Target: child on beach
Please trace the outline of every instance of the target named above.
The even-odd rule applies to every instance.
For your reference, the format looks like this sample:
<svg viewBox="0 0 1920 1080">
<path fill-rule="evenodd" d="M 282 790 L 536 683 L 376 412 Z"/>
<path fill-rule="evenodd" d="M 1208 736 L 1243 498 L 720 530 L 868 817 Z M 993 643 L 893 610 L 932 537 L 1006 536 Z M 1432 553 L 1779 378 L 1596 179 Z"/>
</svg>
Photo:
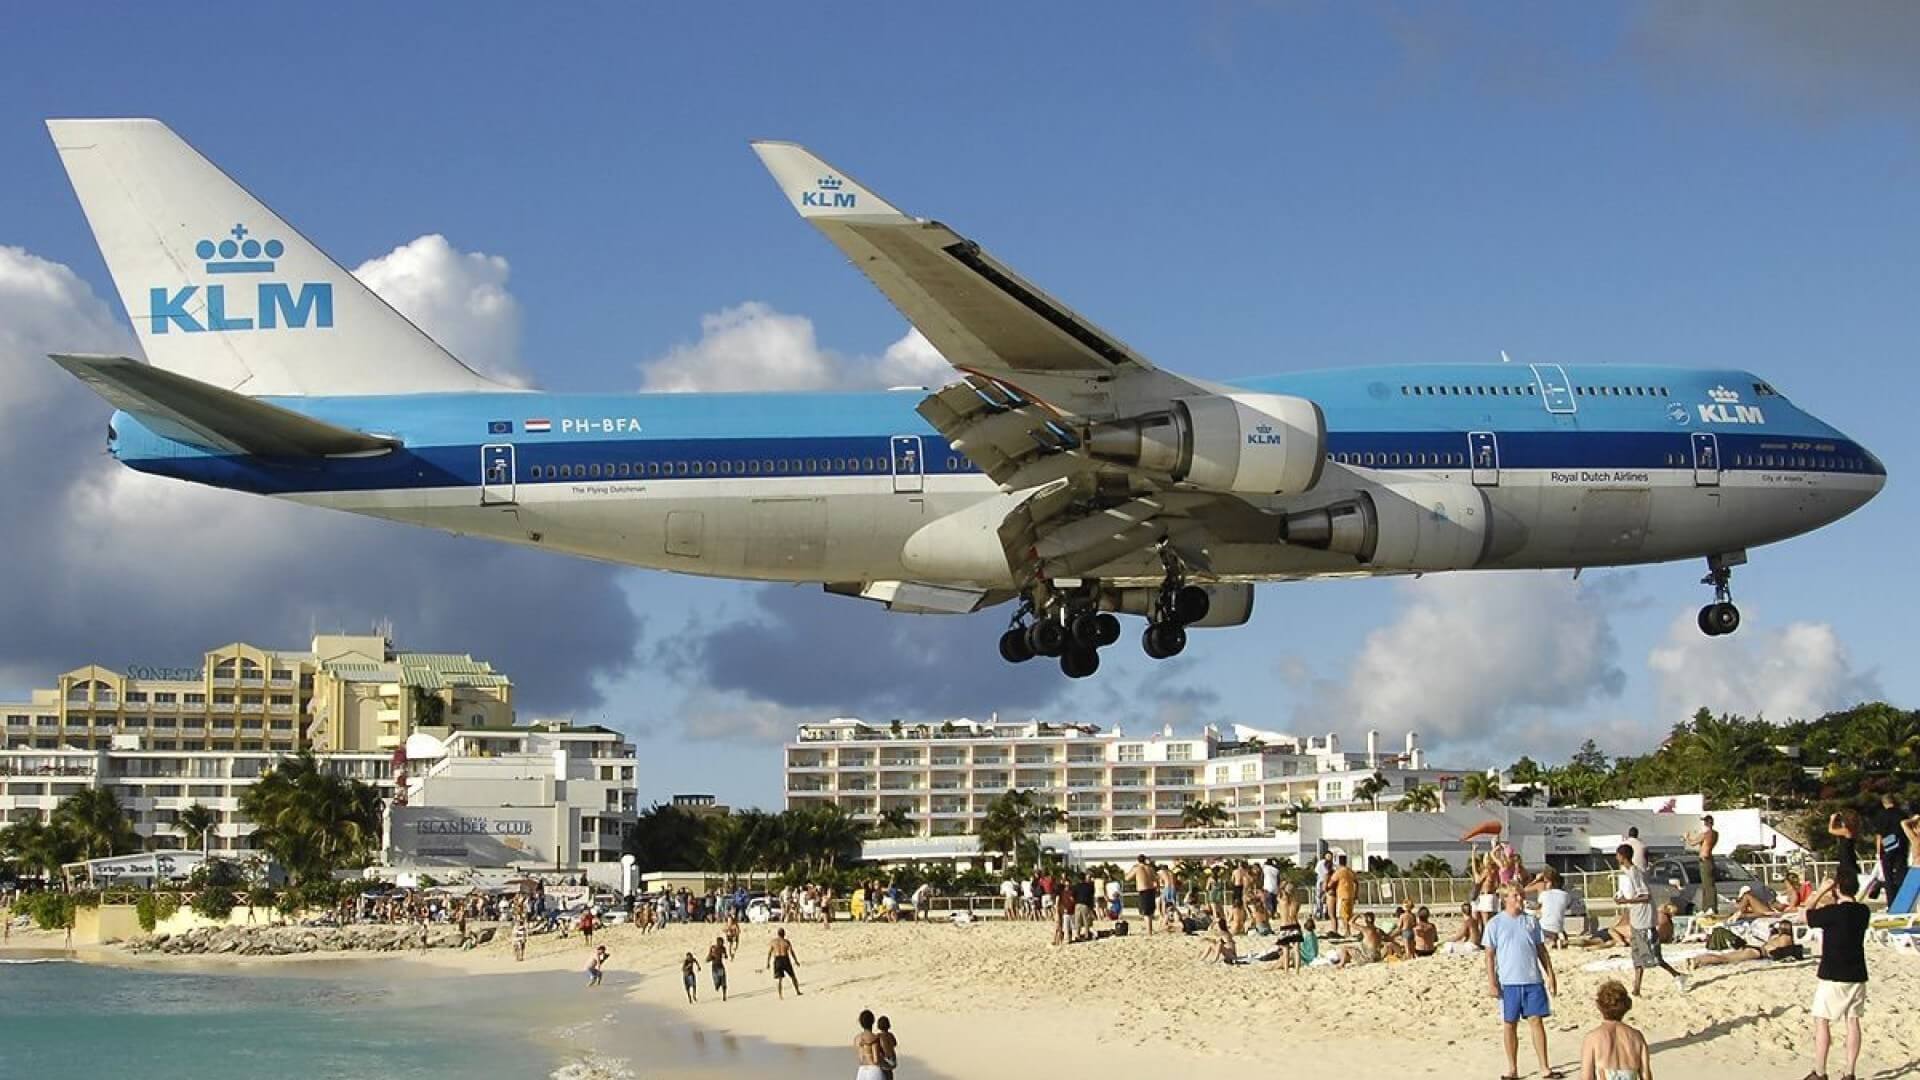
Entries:
<svg viewBox="0 0 1920 1080">
<path fill-rule="evenodd" d="M 689 1003 L 697 1003 L 697 965 L 693 953 L 687 951 L 681 964 L 683 980 L 683 986 Z"/>
<path fill-rule="evenodd" d="M 1314 964 L 1319 957 L 1319 938 L 1315 929 L 1315 920 L 1310 917 L 1302 921 L 1299 941 L 1289 953 L 1287 966 L 1289 970 L 1295 970 Z"/>
<path fill-rule="evenodd" d="M 516 961 L 524 961 L 529 930 L 526 922 L 523 920 L 516 922 L 513 932 L 512 941 L 513 956 Z"/>
<path fill-rule="evenodd" d="M 1581 1053 L 1581 1080 L 1653 1080 L 1649 1046 L 1642 1032 L 1622 1021 L 1632 1005 L 1632 997 L 1623 984 L 1616 980 L 1608 980 L 1599 987 L 1596 1002 L 1603 1019 L 1601 1025 L 1586 1036 Z"/>
<path fill-rule="evenodd" d="M 883 1080 L 894 1080 L 894 1074 L 898 1060 L 897 1048 L 899 1040 L 893 1035 L 889 1017 L 882 1015 L 876 1019 L 877 1036 L 879 1040 L 879 1064 Z"/>
<path fill-rule="evenodd" d="M 604 945 L 596 948 L 591 956 L 587 971 L 589 978 L 588 984 L 589 988 L 601 986 L 604 970 L 604 966 L 609 956 L 608 949 Z"/>
</svg>

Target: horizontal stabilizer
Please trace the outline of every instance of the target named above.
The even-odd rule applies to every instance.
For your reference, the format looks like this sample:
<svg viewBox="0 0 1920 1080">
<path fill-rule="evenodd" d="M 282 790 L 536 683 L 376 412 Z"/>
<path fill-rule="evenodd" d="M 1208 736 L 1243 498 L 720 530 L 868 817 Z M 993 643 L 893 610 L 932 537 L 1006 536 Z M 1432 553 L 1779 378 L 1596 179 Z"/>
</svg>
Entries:
<svg viewBox="0 0 1920 1080">
<path fill-rule="evenodd" d="M 120 356 L 54 354 L 51 358 L 118 409 L 133 415 L 162 436 L 211 450 L 273 456 L 333 456 L 383 452 L 400 446 L 398 439 L 369 434 L 319 421 L 288 409 Z"/>
</svg>

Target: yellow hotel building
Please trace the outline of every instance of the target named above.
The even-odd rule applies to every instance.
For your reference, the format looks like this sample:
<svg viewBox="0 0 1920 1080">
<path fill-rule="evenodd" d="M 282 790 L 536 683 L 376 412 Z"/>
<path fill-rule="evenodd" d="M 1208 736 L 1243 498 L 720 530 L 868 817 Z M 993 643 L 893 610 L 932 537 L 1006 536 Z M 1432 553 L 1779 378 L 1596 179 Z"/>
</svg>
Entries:
<svg viewBox="0 0 1920 1080">
<path fill-rule="evenodd" d="M 452 729 L 511 727 L 514 715 L 512 683 L 488 664 L 466 655 L 398 652 L 383 635 L 319 635 L 305 651 L 275 650 L 237 642 L 208 651 L 199 669 L 172 669 L 133 664 L 120 671 L 96 663 L 61 674 L 54 687 L 33 691 L 29 701 L 0 702 L 0 750 L 113 749 L 115 736 L 138 736 L 140 747 L 150 751 L 251 752 L 284 753 L 310 748 L 322 752 L 389 752 L 418 726 Z"/>
</svg>

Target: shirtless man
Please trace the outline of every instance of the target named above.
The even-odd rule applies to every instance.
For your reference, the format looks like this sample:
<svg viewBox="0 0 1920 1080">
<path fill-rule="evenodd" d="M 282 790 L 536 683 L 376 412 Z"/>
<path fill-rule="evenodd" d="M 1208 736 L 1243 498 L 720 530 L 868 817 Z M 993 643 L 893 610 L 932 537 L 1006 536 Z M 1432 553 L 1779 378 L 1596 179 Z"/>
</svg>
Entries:
<svg viewBox="0 0 1920 1080">
<path fill-rule="evenodd" d="M 856 1080 L 885 1080 L 881 1062 L 884 1051 L 884 1042 L 874 1030 L 875 1017 L 872 1011 L 863 1009 L 857 1017 L 861 1030 L 854 1043 L 857 1062 Z"/>
<path fill-rule="evenodd" d="M 1730 950 L 1697 954 L 1685 961 L 1688 968 L 1724 965 L 1756 960 L 1788 961 L 1802 959 L 1805 954 L 1804 947 L 1798 944 L 1792 925 L 1783 921 L 1771 926 L 1769 936 L 1761 946 L 1746 946 Z"/>
<path fill-rule="evenodd" d="M 1717 914 L 1718 903 L 1713 852 L 1718 843 L 1719 838 L 1712 815 L 1704 815 L 1701 820 L 1702 828 L 1698 834 L 1688 833 L 1684 842 L 1695 845 L 1700 861 L 1700 891 L 1696 909 L 1705 914 Z"/>
<path fill-rule="evenodd" d="M 723 1004 L 727 999 L 727 986 L 726 961 L 731 956 L 725 937 L 719 937 L 707 951 L 706 960 L 709 965 L 714 989 L 721 993 Z"/>
<path fill-rule="evenodd" d="M 798 997 L 802 995 L 796 972 L 797 956 L 783 929 L 776 929 L 776 937 L 771 941 L 766 964 L 763 971 L 770 967 L 776 980 L 777 996 L 784 998 L 784 979 L 791 979 Z M 863 1014 L 869 1017 L 868 1024 L 870 1028 L 870 1014 Z"/>
<path fill-rule="evenodd" d="M 1417 908 L 1414 913 L 1413 932 L 1411 950 L 1413 957 L 1424 957 L 1434 955 L 1438 948 L 1438 929 L 1431 919 L 1429 909 L 1424 905 Z"/>
<path fill-rule="evenodd" d="M 1354 930 L 1354 907 L 1357 899 L 1358 883 L 1357 876 L 1348 864 L 1348 856 L 1340 855 L 1337 861 L 1337 865 L 1328 881 L 1327 890 L 1332 900 L 1331 907 L 1333 911 L 1333 936 L 1340 936 L 1343 924 L 1350 935 Z"/>
<path fill-rule="evenodd" d="M 741 928 L 737 916 L 730 912 L 727 918 L 724 933 L 729 959 L 736 957 L 741 934 Z"/>
<path fill-rule="evenodd" d="M 1387 940 L 1375 924 L 1375 916 L 1369 912 L 1361 915 L 1357 926 L 1358 942 L 1341 947 L 1335 957 L 1336 966 L 1353 966 L 1384 961 L 1387 955 Z"/>
<path fill-rule="evenodd" d="M 1153 934 L 1159 891 L 1159 878 L 1152 863 L 1142 853 L 1127 873 L 1138 894 L 1138 905 L 1141 916 L 1146 925 L 1149 936 Z"/>
</svg>

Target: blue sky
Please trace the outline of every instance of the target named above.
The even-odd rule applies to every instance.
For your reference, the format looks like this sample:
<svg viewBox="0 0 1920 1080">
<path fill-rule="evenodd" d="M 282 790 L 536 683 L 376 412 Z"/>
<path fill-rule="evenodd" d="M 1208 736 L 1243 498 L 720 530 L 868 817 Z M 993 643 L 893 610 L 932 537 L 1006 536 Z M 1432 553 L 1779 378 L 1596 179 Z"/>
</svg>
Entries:
<svg viewBox="0 0 1920 1080">
<path fill-rule="evenodd" d="M 640 734 L 656 795 L 691 788 L 777 805 L 779 752 L 764 737 L 797 717 L 839 711 L 1029 711 L 1100 722 L 1245 722 L 1280 728 L 1420 727 L 1467 764 L 1567 749 L 1590 733 L 1608 750 L 1632 751 L 1687 705 L 1825 707 L 1870 692 L 1912 705 L 1920 684 L 1904 654 L 1915 581 L 1901 540 L 1920 520 L 1905 474 L 1915 460 L 1916 222 L 1920 220 L 1920 21 L 1902 5 L 1747 4 L 1737 24 L 1708 6 L 970 5 L 947 12 L 842 2 L 711 14 L 695 6 L 595 7 L 562 14 L 530 5 L 210 6 L 183 13 L 131 6 L 80 16 L 9 10 L 0 66 L 0 243 L 69 268 L 101 298 L 112 291 L 39 120 L 54 115 L 158 115 L 350 267 L 430 234 L 506 261 L 519 367 L 553 390 L 634 389 L 669 350 L 702 345 L 702 317 L 751 301 L 810 323 L 818 348 L 855 363 L 901 339 L 904 321 L 784 204 L 746 146 L 754 136 L 802 140 L 900 206 L 950 223 L 1163 365 L 1218 379 L 1316 366 L 1493 359 L 1743 365 L 1878 452 L 1893 480 L 1875 504 L 1821 533 L 1757 552 L 1735 582 L 1748 624 L 1717 653 L 1669 634 L 1705 597 L 1693 564 L 1587 573 L 1580 582 L 1337 583 L 1265 587 L 1250 628 L 1198 636 L 1189 656 L 1162 668 L 1120 649 L 1097 681 L 1069 686 L 990 660 L 1000 613 L 926 629 L 791 591 L 584 568 L 491 608 L 481 640 L 520 682 L 525 698 Z M 115 613 L 146 629 L 138 648 L 197 652 L 214 632 L 297 641 L 309 624 L 393 616 L 408 645 L 475 650 L 440 608 L 477 546 L 401 539 L 378 525 L 355 542 L 397 544 L 448 576 L 443 590 L 349 599 L 301 556 L 299 532 L 253 537 L 246 563 L 281 596 L 267 619 L 246 603 L 113 596 Z M 1369 687 L 1458 667 L 1464 636 L 1487 676 L 1385 717 Z M 63 637 L 70 662 L 124 655 L 113 620 Z M 22 687 L 62 664 L 7 638 L 6 683 Z M 521 641 L 569 624 L 593 663 L 568 663 Z M 37 450 L 0 442 L 10 476 Z M 125 546 L 86 564 L 112 576 Z"/>
</svg>

